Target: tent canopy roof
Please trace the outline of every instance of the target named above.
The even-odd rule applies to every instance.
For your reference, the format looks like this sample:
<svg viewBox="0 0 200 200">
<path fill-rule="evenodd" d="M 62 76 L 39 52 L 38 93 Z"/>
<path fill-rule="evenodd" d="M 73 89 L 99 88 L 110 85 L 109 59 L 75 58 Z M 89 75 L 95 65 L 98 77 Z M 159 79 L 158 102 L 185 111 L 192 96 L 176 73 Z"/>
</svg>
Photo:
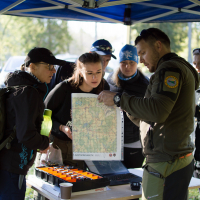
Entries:
<svg viewBox="0 0 200 200">
<path fill-rule="evenodd" d="M 142 22 L 196 22 L 200 21 L 200 0 L 132 0 L 97 0 L 99 1 L 91 0 L 17 0 L 1 0 L 0 7 L 0 14 L 19 16 L 60 19 L 67 20 L 92 21 L 101 22 L 109 22 L 120 23 L 130 25 Z"/>
</svg>

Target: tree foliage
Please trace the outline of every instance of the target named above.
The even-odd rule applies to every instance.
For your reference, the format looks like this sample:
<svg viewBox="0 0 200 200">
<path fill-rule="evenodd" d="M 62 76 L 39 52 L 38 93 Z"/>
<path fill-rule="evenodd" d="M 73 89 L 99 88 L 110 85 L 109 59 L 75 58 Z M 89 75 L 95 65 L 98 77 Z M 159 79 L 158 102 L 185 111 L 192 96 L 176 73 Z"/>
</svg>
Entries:
<svg viewBox="0 0 200 200">
<path fill-rule="evenodd" d="M 44 47 L 49 49 L 55 54 L 65 53 L 68 51 L 70 43 L 72 42 L 72 38 L 69 32 L 68 28 L 67 21 L 51 19 L 33 18 L 26 17 L 4 16 L 0 16 L 0 40 L 1 44 L 0 49 L 0 59 L 4 61 L 10 56 L 17 55 L 25 55 L 34 47 Z"/>
<path fill-rule="evenodd" d="M 138 33 L 134 34 L 135 38 L 143 29 L 153 28 L 151 27 L 157 28 L 161 30 L 167 34 L 170 39 L 171 43 L 171 48 L 172 52 L 177 52 L 175 53 L 182 51 L 185 47 L 185 41 L 187 37 L 188 31 L 188 27 L 187 23 L 142 23 L 132 26 L 132 30 L 134 30 Z"/>
<path fill-rule="evenodd" d="M 199 48 L 200 46 L 200 22 L 194 22 L 196 23 L 192 23 L 192 48 Z"/>
</svg>

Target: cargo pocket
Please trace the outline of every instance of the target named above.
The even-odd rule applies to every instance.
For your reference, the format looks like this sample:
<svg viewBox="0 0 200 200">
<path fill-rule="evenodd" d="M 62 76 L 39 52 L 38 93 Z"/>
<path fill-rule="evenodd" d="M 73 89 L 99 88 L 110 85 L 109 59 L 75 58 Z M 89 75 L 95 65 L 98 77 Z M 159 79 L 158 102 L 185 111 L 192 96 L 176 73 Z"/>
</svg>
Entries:
<svg viewBox="0 0 200 200">
<path fill-rule="evenodd" d="M 142 200 L 163 200 L 164 182 L 164 178 L 160 177 L 159 178 L 160 174 L 155 172 L 148 172 L 146 168 L 144 168 L 144 170 L 142 182 Z"/>
</svg>

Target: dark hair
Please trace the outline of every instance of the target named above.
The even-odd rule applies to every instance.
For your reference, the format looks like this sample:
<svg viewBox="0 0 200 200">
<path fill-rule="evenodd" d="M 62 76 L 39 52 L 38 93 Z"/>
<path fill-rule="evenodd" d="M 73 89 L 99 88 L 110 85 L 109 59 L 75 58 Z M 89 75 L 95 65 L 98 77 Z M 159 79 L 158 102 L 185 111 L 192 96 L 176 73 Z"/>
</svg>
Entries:
<svg viewBox="0 0 200 200">
<path fill-rule="evenodd" d="M 71 85 L 72 87 L 77 88 L 81 85 L 82 85 L 83 81 L 83 77 L 81 77 L 80 72 L 81 68 L 82 70 L 82 65 L 80 64 L 93 63 L 101 63 L 102 67 L 103 66 L 101 56 L 95 52 L 90 52 L 92 53 L 85 53 L 80 56 L 77 61 L 74 70 L 72 77 L 67 80 L 71 83 Z M 95 93 L 98 94 L 103 90 L 104 86 L 103 73 L 102 74 L 102 79 L 100 83 L 95 89 Z"/>
<path fill-rule="evenodd" d="M 194 49 L 193 50 L 193 55 L 200 55 L 200 48 L 196 48 Z"/>
<path fill-rule="evenodd" d="M 140 40 L 141 42 L 142 38 L 145 42 L 154 43 L 157 41 L 161 41 L 166 47 L 170 48 L 170 40 L 168 36 L 162 31 L 160 29 L 154 28 L 151 28 L 147 29 L 143 29 L 140 34 L 135 40 L 135 45 L 137 45 Z"/>
</svg>

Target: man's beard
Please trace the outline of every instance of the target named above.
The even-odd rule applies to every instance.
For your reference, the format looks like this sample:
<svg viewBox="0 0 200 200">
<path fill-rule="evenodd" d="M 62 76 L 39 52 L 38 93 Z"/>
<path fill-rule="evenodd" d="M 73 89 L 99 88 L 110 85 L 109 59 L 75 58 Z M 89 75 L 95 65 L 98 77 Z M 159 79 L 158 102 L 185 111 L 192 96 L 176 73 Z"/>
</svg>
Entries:
<svg viewBox="0 0 200 200">
<path fill-rule="evenodd" d="M 157 67 L 158 62 L 160 58 L 160 56 L 158 52 L 157 52 L 155 48 L 153 48 L 152 51 L 153 52 L 152 55 L 153 55 L 152 58 L 152 65 L 151 69 L 148 70 L 151 72 L 155 72 Z"/>
</svg>

